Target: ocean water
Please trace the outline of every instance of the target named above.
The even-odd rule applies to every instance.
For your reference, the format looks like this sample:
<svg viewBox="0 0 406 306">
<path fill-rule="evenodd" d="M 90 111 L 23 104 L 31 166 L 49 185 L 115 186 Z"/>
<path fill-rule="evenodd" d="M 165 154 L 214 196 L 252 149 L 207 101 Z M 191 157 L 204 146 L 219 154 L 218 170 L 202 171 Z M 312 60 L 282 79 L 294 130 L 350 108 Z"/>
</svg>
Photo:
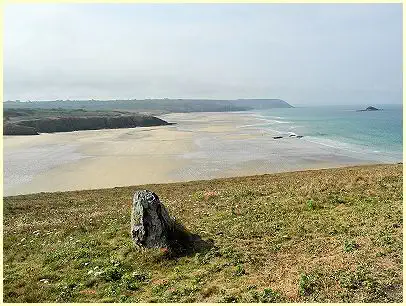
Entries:
<svg viewBox="0 0 406 306">
<path fill-rule="evenodd" d="M 372 159 L 384 162 L 402 162 L 403 137 L 402 130 L 403 117 L 402 119 L 403 110 L 402 105 L 375 105 L 383 111 L 356 112 L 359 109 L 365 109 L 365 106 L 339 106 L 317 107 L 299 107 L 287 109 L 275 109 L 256 111 L 252 112 L 253 116 L 260 119 L 261 123 L 252 128 L 257 128 L 280 135 L 290 136 L 290 134 L 303 135 L 305 140 L 329 147 L 347 151 L 351 156 L 351 153 L 363 155 Z"/>
</svg>

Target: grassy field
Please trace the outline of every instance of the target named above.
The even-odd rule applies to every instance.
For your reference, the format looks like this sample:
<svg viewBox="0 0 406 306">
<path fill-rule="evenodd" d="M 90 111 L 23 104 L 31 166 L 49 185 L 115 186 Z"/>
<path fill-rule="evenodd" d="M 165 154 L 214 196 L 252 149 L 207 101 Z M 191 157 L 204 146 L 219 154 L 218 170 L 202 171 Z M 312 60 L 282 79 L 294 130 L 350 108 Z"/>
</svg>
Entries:
<svg viewBox="0 0 406 306">
<path fill-rule="evenodd" d="M 87 191 L 37 194 L 4 198 L 4 302 L 310 302 L 402 302 L 402 164 L 355 167 L 170 184 L 149 185 Z M 130 210 L 133 193 L 140 188 L 155 191 L 171 213 L 191 232 L 208 241 L 213 241 L 214 245 L 184 256 L 170 257 L 159 250 L 135 250 L 130 237 Z"/>
</svg>

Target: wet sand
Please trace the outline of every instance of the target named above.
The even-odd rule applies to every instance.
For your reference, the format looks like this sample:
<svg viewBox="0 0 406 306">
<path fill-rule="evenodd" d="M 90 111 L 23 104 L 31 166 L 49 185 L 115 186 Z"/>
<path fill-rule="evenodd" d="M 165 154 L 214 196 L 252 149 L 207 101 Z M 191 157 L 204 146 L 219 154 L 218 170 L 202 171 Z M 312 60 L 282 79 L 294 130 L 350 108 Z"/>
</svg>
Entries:
<svg viewBox="0 0 406 306">
<path fill-rule="evenodd" d="M 377 162 L 361 156 L 353 156 L 348 152 L 312 143 L 303 138 L 294 138 L 272 139 L 276 134 L 271 130 L 258 127 L 260 120 L 248 113 L 205 113 L 171 114 L 159 116 L 164 119 L 178 124 L 170 126 L 109 130 L 81 131 L 65 133 L 43 134 L 36 136 L 3 136 L 4 162 L 3 192 L 5 196 L 40 192 L 106 188 L 152 183 L 173 182 L 288 171 L 373 163 Z"/>
</svg>

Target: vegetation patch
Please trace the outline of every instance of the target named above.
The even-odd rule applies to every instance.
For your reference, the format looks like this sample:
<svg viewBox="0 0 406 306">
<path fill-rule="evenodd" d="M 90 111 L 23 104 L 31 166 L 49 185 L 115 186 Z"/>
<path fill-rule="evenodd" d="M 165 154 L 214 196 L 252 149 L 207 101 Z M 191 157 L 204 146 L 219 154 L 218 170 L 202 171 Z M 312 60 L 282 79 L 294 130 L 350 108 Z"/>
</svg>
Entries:
<svg viewBox="0 0 406 306">
<path fill-rule="evenodd" d="M 357 243 L 353 240 L 346 240 L 344 244 L 344 251 L 347 252 L 352 252 L 358 248 L 358 247 Z"/>
<path fill-rule="evenodd" d="M 229 302 L 264 303 L 283 302 L 401 302 L 403 298 L 402 253 L 403 240 L 402 193 L 402 165 L 374 165 L 368 166 L 309 171 L 181 183 L 148 185 L 108 189 L 36 194 L 4 198 L 3 299 L 7 303 L 30 302 Z M 160 250 L 135 248 L 130 237 L 130 203 L 135 190 L 148 189 L 155 192 L 173 216 L 191 232 L 210 242 L 203 247 L 181 255 L 169 256 Z"/>
</svg>

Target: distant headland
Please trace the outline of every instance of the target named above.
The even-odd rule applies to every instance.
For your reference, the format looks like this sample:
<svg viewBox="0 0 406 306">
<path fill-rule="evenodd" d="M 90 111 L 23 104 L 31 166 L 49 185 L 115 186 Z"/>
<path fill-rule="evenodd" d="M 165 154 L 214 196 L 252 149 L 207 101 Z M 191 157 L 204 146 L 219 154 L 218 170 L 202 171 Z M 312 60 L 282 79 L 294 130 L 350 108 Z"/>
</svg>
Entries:
<svg viewBox="0 0 406 306">
<path fill-rule="evenodd" d="M 283 108 L 293 108 L 289 103 L 279 99 L 248 99 L 228 100 L 156 99 L 134 100 L 73 100 L 35 101 L 22 102 L 18 101 L 6 101 L 3 105 L 4 113 L 3 135 L 37 135 L 41 133 L 67 132 L 81 130 L 111 129 L 166 125 L 171 124 L 155 116 L 167 113 L 212 112 L 246 111 L 256 109 Z"/>
<path fill-rule="evenodd" d="M 36 135 L 43 133 L 68 132 L 82 130 L 92 130 L 109 129 L 128 128 L 167 125 L 172 124 L 154 116 L 125 112 L 112 111 L 108 112 L 77 110 L 71 110 L 53 109 L 49 110 L 39 109 L 5 109 L 4 114 L 3 135 Z"/>
<path fill-rule="evenodd" d="M 41 101 L 34 101 L 20 102 L 19 100 L 13 101 L 5 101 L 3 105 L 4 109 L 12 108 L 49 109 L 67 109 L 102 110 L 115 110 L 147 113 L 157 115 L 167 113 L 210 112 L 247 111 L 255 109 L 286 108 L 294 107 L 282 99 L 244 99 L 230 100 L 188 99 L 146 99 L 140 100 L 134 99 L 124 100 L 63 100 Z"/>
</svg>

